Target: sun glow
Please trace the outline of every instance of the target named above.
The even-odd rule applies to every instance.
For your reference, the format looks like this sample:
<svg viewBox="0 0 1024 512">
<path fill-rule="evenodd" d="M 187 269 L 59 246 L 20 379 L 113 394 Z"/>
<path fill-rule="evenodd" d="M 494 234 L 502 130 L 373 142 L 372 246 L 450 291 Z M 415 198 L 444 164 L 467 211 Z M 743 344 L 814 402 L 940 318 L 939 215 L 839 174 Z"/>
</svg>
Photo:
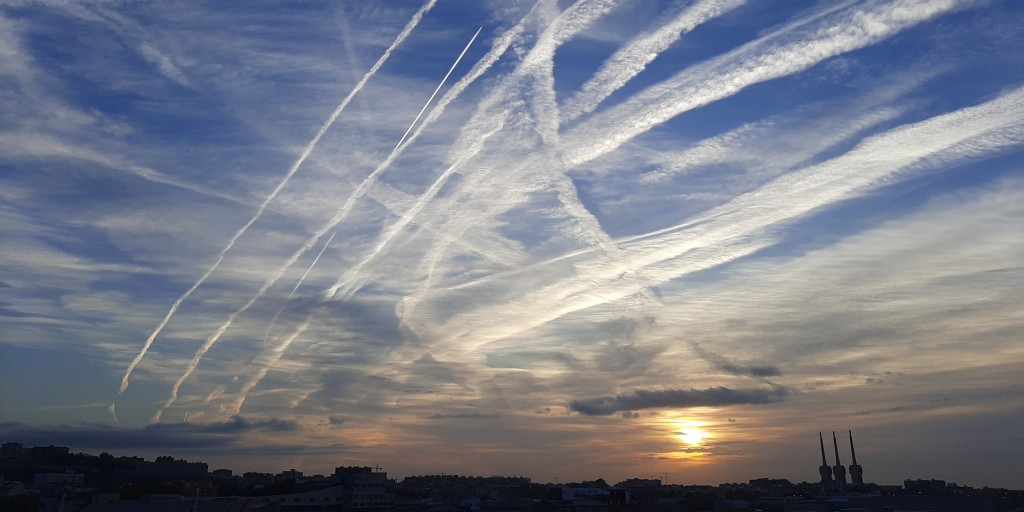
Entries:
<svg viewBox="0 0 1024 512">
<path fill-rule="evenodd" d="M 703 428 L 705 424 L 702 422 L 685 419 L 677 419 L 673 421 L 673 437 L 683 443 L 687 448 L 695 448 L 703 445 L 706 440 L 712 437 L 708 431 Z"/>
<path fill-rule="evenodd" d="M 716 435 L 707 428 L 708 423 L 685 417 L 677 418 L 661 418 L 660 429 L 672 448 L 659 453 L 667 459 L 684 460 L 695 463 L 710 462 L 711 445 Z"/>
<path fill-rule="evenodd" d="M 689 446 L 699 446 L 708 435 L 707 433 L 699 429 L 692 427 L 688 427 L 681 430 L 676 436 L 679 439 Z"/>
</svg>

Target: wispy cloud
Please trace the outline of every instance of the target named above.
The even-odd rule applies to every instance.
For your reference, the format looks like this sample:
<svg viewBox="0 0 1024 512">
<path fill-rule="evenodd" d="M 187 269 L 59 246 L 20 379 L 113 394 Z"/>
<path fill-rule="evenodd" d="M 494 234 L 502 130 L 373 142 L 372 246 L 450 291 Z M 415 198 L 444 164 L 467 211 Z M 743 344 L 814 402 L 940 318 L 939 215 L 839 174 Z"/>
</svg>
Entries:
<svg viewBox="0 0 1024 512">
<path fill-rule="evenodd" d="M 627 141 L 682 113 L 732 95 L 751 85 L 799 72 L 831 57 L 873 44 L 900 31 L 967 3 L 950 0 L 941 2 L 919 1 L 900 2 L 898 8 L 880 3 L 841 10 L 824 18 L 798 22 L 726 54 L 682 71 L 669 79 L 647 89 L 566 133 L 568 150 L 565 159 L 570 166 L 577 166 L 616 148 Z M 620 130 L 605 131 L 606 126 L 623 126 Z"/>
<path fill-rule="evenodd" d="M 182 303 L 190 297 L 192 293 L 207 280 L 223 261 L 226 254 L 259 218 L 309 156 L 327 131 L 334 123 L 355 96 L 380 68 L 396 47 L 404 41 L 416 26 L 424 14 L 435 5 L 436 0 L 428 0 L 413 16 L 391 45 L 335 109 L 313 137 L 276 187 L 262 202 L 256 212 L 232 237 L 221 251 L 214 263 L 192 286 L 177 299 L 168 312 L 144 343 L 139 353 L 126 370 L 119 390 L 122 394 L 127 388 L 131 373 L 142 359 L 156 338 L 173 316 Z M 171 395 L 163 408 L 158 411 L 154 417 L 155 421 L 159 421 L 162 410 L 175 401 L 181 385 L 188 377 L 205 354 L 238 315 L 248 309 L 281 275 L 277 274 L 265 284 L 249 302 L 229 318 L 221 328 L 202 345 L 182 376 L 172 388 Z M 311 240 L 315 243 L 324 233 L 319 233 Z M 310 248 L 305 246 L 303 252 Z M 294 263 L 294 258 L 288 265 Z"/>
<path fill-rule="evenodd" d="M 785 175 L 752 192 L 679 225 L 618 242 L 625 255 L 620 262 L 600 256 L 578 267 L 586 272 L 525 294 L 516 315 L 509 315 L 507 307 L 481 309 L 449 321 L 441 329 L 449 339 L 472 338 L 468 346 L 472 349 L 585 308 L 626 297 L 652 284 L 660 284 L 690 273 L 714 267 L 753 253 L 775 242 L 766 229 L 832 203 L 845 200 L 913 173 L 967 161 L 977 156 L 1020 146 L 1023 127 L 1017 115 L 1024 107 L 1024 93 L 1017 89 L 983 104 L 901 127 L 867 139 L 848 153 L 818 165 Z M 507 323 L 495 323 L 494 318 L 507 317 Z"/>
<path fill-rule="evenodd" d="M 605 99 L 643 71 L 659 54 L 667 49 L 686 32 L 707 21 L 745 4 L 745 0 L 703 0 L 681 8 L 677 14 L 653 31 L 644 33 L 626 44 L 604 62 L 601 67 L 562 107 L 562 123 L 569 123 L 584 114 L 591 112 Z"/>
<path fill-rule="evenodd" d="M 1016 49 L 1024 13 L 1015 2 L 876 0 L 773 6 L 744 0 L 524 2 L 283 4 L 276 6 L 6 2 L 0 11 L 0 347 L 17 365 L 0 373 L 0 423 L 26 439 L 78 440 L 97 448 L 124 438 L 140 450 L 209 455 L 228 464 L 272 463 L 292 449 L 312 471 L 331 470 L 340 452 L 354 464 L 384 464 L 401 476 L 421 468 L 485 474 L 518 471 L 542 479 L 576 474 L 573 466 L 617 468 L 608 479 L 657 470 L 691 481 L 734 480 L 736 474 L 799 474 L 802 441 L 786 418 L 800 417 L 815 428 L 861 428 L 877 447 L 880 482 L 901 460 L 884 460 L 900 437 L 899 421 L 1003 425 L 1014 397 L 1012 371 L 1024 358 L 1019 344 L 1021 184 L 1018 157 L 1024 148 L 1024 75 Z M 706 445 L 681 450 L 678 433 L 685 425 L 708 433 Z M 108 411 L 99 405 L 125 374 L 133 383 Z M 55 384 L 32 388 L 26 372 Z"/>
<path fill-rule="evenodd" d="M 740 365 L 735 363 L 720 355 L 708 352 L 696 344 L 692 344 L 693 351 L 702 359 L 710 363 L 716 368 L 733 375 L 760 378 L 781 376 L 782 372 L 779 368 L 773 365 Z"/>
<path fill-rule="evenodd" d="M 429 419 L 441 420 L 442 419 L 495 419 L 500 418 L 500 415 L 496 413 L 491 414 L 483 413 L 457 413 L 453 414 L 434 414 L 427 417 Z"/>
</svg>

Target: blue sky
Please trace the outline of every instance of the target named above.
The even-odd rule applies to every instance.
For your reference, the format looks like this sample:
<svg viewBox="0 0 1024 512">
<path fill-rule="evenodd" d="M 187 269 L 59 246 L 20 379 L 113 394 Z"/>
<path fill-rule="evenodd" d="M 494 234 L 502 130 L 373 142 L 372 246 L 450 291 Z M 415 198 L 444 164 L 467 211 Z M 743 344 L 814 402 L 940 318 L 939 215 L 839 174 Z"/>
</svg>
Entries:
<svg viewBox="0 0 1024 512">
<path fill-rule="evenodd" d="M 937 477 L 968 484 L 1012 486 L 1022 453 L 1024 290 L 1024 5 L 1006 0 L 803 1 L 697 0 L 461 1 L 414 2 L 1 2 L 0 21 L 0 438 L 26 443 L 67 444 L 77 450 L 191 457 L 238 469 L 330 471 L 339 464 L 380 465 L 392 473 L 527 474 L 540 481 L 668 474 L 671 482 L 722 482 L 766 476 L 816 480 L 816 432 L 854 430 L 868 482 Z"/>
</svg>

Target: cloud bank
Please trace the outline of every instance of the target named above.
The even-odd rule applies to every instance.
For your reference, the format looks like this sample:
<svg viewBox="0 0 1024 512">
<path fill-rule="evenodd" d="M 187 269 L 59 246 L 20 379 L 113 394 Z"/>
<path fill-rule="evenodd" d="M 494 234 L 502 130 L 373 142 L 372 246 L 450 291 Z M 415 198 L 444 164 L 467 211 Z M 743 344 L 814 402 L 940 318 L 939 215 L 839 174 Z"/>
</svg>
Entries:
<svg viewBox="0 0 1024 512">
<path fill-rule="evenodd" d="M 720 386 L 712 388 L 698 389 L 637 390 L 630 394 L 579 399 L 569 402 L 569 410 L 586 415 L 609 415 L 622 411 L 631 411 L 654 408 L 679 408 L 710 407 L 736 405 L 758 405 L 780 402 L 790 395 L 790 391 L 782 387 L 764 388 L 743 388 L 735 389 Z"/>
</svg>

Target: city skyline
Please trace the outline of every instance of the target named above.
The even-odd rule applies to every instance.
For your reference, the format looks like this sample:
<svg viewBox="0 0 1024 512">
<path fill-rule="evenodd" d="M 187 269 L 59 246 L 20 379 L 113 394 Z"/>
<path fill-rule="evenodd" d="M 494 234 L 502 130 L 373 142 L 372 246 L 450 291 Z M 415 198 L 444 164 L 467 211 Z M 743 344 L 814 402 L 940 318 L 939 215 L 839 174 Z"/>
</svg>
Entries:
<svg viewBox="0 0 1024 512">
<path fill-rule="evenodd" d="M 9 460 L 46 460 L 50 458 L 85 456 L 108 461 L 128 459 L 137 469 L 142 466 L 144 473 L 140 478 L 145 479 L 159 475 L 163 478 L 227 475 L 240 476 L 251 473 L 255 475 L 274 475 L 301 480 L 306 477 L 312 481 L 326 477 L 330 472 L 317 474 L 297 468 L 276 468 L 270 471 L 251 471 L 246 468 L 222 468 L 211 465 L 202 460 L 179 459 L 170 454 L 159 455 L 151 462 L 135 454 L 102 452 L 97 454 L 78 451 L 71 447 L 53 445 L 27 446 L 19 442 L 4 441 L 0 457 Z M 841 480 L 835 473 L 835 466 L 825 466 L 830 468 L 819 483 L 821 494 L 876 494 L 882 486 L 897 487 L 906 482 L 940 482 L 945 485 L 945 480 L 907 478 L 900 482 L 877 483 L 864 481 L 862 468 L 857 462 L 850 431 L 851 448 L 850 481 L 838 486 L 833 485 Z M 609 482 L 601 477 L 573 482 L 556 477 L 546 482 L 533 480 L 532 475 L 504 475 L 500 474 L 480 475 L 456 473 L 432 472 L 428 469 L 423 473 L 404 477 L 447 476 L 470 478 L 527 478 L 535 483 L 558 484 L 584 484 L 602 481 L 607 485 L 633 480 L 657 480 L 662 485 L 670 485 L 668 472 L 658 475 L 634 475 L 626 478 L 621 482 Z M 334 468 L 335 472 L 348 468 L 387 473 L 386 468 L 376 466 L 339 466 Z M 806 480 L 800 481 L 774 476 L 761 476 L 750 481 L 781 479 L 796 485 L 815 484 Z M 823 441 L 819 434 L 823 463 L 827 463 Z M 75 470 L 67 469 L 71 474 L 82 474 L 82 468 L 76 466 Z M 838 444 L 833 443 L 836 452 L 834 461 L 839 462 Z M 162 464 L 166 466 L 166 471 L 158 471 Z M 128 482 L 133 477 L 122 475 Z M 958 486 L 957 482 L 947 482 L 952 486 Z M 18 470 L 24 472 L 25 466 L 20 466 Z M 683 483 L 685 485 L 703 485 Z M 736 482 L 719 482 L 725 484 Z"/>
<path fill-rule="evenodd" d="M 0 440 L 204 459 L 213 467 L 329 469 L 340 465 L 383 466 L 391 473 L 518 474 L 575 481 L 669 474 L 672 480 L 698 484 L 777 477 L 813 482 L 827 452 L 859 466 L 867 483 L 938 477 L 964 485 L 1014 487 L 1024 459 L 1024 343 L 1024 236 L 1024 4 L 1007 0 L 902 0 L 755 2 L 747 0 L 426 0 L 391 2 L 118 3 L 0 2 Z"/>
</svg>

